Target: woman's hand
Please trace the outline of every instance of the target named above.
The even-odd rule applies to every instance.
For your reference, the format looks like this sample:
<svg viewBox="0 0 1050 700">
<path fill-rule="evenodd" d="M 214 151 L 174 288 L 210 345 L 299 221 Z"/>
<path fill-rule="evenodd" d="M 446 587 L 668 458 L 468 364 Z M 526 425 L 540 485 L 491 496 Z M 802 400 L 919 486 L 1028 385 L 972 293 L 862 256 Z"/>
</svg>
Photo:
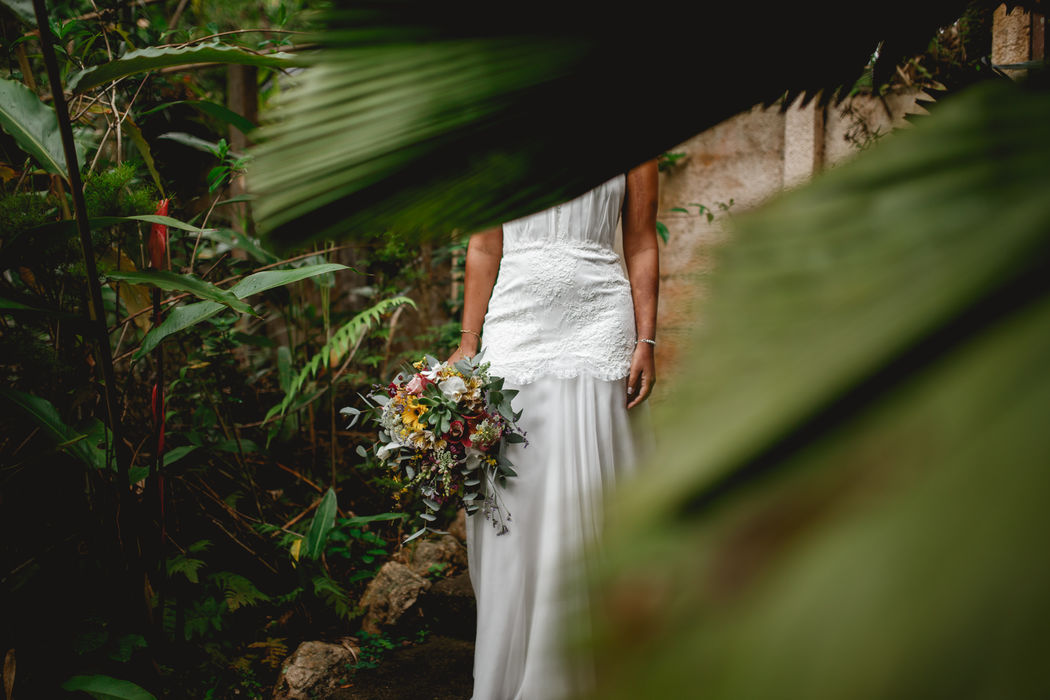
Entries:
<svg viewBox="0 0 1050 700">
<path fill-rule="evenodd" d="M 630 368 L 627 385 L 627 408 L 630 409 L 646 400 L 650 394 L 655 381 L 655 368 L 654 349 L 653 344 L 638 342 L 635 347 Z"/>
<path fill-rule="evenodd" d="M 468 341 L 465 338 L 448 359 L 446 364 L 452 364 L 466 357 L 472 357 L 477 354 L 477 343 Z"/>
</svg>

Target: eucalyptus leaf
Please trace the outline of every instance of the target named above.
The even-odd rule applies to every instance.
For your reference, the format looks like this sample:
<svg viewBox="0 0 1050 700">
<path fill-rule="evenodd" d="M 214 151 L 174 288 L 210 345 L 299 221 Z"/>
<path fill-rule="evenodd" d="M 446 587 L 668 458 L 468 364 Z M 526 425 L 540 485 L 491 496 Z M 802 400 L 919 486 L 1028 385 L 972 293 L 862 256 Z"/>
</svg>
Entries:
<svg viewBox="0 0 1050 700">
<path fill-rule="evenodd" d="M 402 544 L 406 544 L 416 539 L 422 535 L 427 532 L 427 528 L 423 527 L 414 533 L 403 540 Z"/>
</svg>

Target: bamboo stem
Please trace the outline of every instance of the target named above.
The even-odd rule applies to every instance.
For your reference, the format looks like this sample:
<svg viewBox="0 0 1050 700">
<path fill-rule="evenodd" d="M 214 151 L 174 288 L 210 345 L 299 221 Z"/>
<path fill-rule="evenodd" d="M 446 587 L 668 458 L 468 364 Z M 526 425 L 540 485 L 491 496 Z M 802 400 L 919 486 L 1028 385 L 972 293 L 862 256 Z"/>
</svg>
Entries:
<svg viewBox="0 0 1050 700">
<path fill-rule="evenodd" d="M 66 161 L 69 181 L 86 273 L 93 319 L 89 322 L 97 334 L 97 348 L 105 386 L 104 390 L 113 444 L 116 455 L 118 475 L 120 480 L 117 492 L 121 494 L 128 489 L 129 454 L 122 437 L 115 375 L 94 251 L 92 244 L 83 189 L 67 105 L 63 93 L 60 75 L 48 22 L 48 14 L 44 0 L 32 0 L 39 28 L 45 28 L 40 34 L 41 51 L 47 71 Z"/>
</svg>

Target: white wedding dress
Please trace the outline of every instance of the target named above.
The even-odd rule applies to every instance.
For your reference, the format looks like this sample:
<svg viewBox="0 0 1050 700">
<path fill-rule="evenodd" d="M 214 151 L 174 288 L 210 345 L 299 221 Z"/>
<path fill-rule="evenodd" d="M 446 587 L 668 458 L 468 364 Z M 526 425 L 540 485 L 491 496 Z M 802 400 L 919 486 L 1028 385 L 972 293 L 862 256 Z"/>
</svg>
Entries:
<svg viewBox="0 0 1050 700">
<path fill-rule="evenodd" d="M 603 496 L 634 468 L 649 432 L 641 407 L 626 411 L 626 381 L 636 340 L 631 289 L 613 245 L 627 184 L 621 174 L 572 201 L 503 225 L 503 255 L 484 321 L 482 345 L 493 375 L 506 377 L 505 387 L 521 390 L 513 404 L 524 411 L 519 424 L 527 433 L 528 446 L 512 445 L 507 453 L 518 475 L 508 479 L 500 494 L 511 519 L 503 536 L 479 513 L 467 518 L 469 572 L 479 606 L 474 666 L 474 700 L 556 700 L 589 685 L 586 669 L 577 665 L 570 670 L 561 653 L 571 613 L 587 603 L 578 568 L 601 528 Z"/>
</svg>

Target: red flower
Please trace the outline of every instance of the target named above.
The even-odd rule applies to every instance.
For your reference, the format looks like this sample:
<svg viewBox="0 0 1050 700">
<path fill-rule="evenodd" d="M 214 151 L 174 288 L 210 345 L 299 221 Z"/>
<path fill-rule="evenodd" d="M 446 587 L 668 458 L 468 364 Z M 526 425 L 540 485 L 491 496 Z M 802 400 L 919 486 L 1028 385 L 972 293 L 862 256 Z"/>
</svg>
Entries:
<svg viewBox="0 0 1050 700">
<path fill-rule="evenodd" d="M 163 391 L 158 384 L 154 384 L 152 391 L 151 410 L 154 423 L 158 428 L 158 441 L 156 448 L 158 452 L 163 452 L 164 446 L 164 400 Z"/>
<path fill-rule="evenodd" d="M 455 420 L 451 422 L 450 427 L 445 436 L 448 441 L 462 444 L 465 447 L 471 447 L 472 443 L 469 438 L 469 433 L 466 425 L 460 420 Z"/>
<path fill-rule="evenodd" d="M 160 270 L 166 267 L 165 262 L 167 246 L 168 229 L 167 225 L 155 223 L 151 225 L 151 230 L 148 242 L 148 247 L 151 265 L 153 269 Z M 161 199 L 158 203 L 155 215 L 168 216 L 169 199 Z"/>
</svg>

